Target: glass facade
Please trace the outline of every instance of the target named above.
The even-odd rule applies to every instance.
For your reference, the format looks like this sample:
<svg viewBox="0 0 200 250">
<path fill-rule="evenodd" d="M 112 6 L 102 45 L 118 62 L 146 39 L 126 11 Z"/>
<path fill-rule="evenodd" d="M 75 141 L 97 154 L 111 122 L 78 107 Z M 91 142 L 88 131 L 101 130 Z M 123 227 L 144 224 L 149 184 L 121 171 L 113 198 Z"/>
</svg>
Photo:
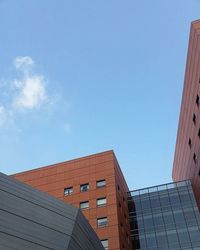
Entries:
<svg viewBox="0 0 200 250">
<path fill-rule="evenodd" d="M 180 181 L 182 182 L 171 183 L 154 187 L 137 190 L 129 193 L 128 201 L 129 209 L 129 215 L 131 231 L 131 237 L 134 250 L 193 250 L 200 250 L 200 216 L 193 193 L 192 187 L 190 181 Z"/>
</svg>

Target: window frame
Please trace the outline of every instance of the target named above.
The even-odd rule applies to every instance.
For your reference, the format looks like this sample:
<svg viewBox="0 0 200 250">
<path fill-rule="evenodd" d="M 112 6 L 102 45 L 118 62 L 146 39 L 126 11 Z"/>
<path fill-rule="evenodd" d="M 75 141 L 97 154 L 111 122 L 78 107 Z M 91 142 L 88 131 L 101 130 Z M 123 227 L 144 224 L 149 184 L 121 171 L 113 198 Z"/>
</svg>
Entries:
<svg viewBox="0 0 200 250">
<path fill-rule="evenodd" d="M 83 201 L 79 203 L 79 208 L 82 210 L 89 209 L 89 204 L 89 200 L 85 201 Z M 84 207 L 81 207 L 82 204 L 88 204 L 88 206 Z"/>
<path fill-rule="evenodd" d="M 80 187 L 80 192 L 87 192 L 89 189 L 89 183 L 83 183 L 85 184 L 81 184 Z M 85 186 L 87 186 L 87 189 L 82 188 Z"/>
<path fill-rule="evenodd" d="M 104 217 L 97 218 L 97 227 L 100 228 L 106 227 L 108 224 L 108 219 L 106 216 Z M 103 220 L 101 221 L 105 220 L 104 224 L 103 222 L 101 226 L 101 222 L 99 221 Z M 100 223 L 99 224 L 99 222 L 100 222 Z M 105 224 L 105 222 L 106 222 L 106 223 Z"/>
<path fill-rule="evenodd" d="M 68 196 L 73 194 L 73 186 L 68 187 L 64 188 L 64 196 Z M 67 191 L 69 192 L 66 192 Z"/>
<path fill-rule="evenodd" d="M 107 238 L 106 239 L 102 239 L 101 242 L 101 243 L 103 246 L 105 250 L 108 250 L 109 248 L 109 242 Z M 103 243 L 104 242 L 106 242 L 107 243 L 105 247 Z"/>
<path fill-rule="evenodd" d="M 96 203 L 97 207 L 100 207 L 108 205 L 107 204 L 107 198 L 105 197 L 101 197 L 96 199 Z M 102 201 L 100 200 L 105 200 L 105 203 L 99 204 L 98 205 L 98 201 Z"/>
<path fill-rule="evenodd" d="M 106 187 L 106 183 L 106 179 L 100 179 L 102 180 L 97 180 L 96 183 L 96 188 L 101 188 Z M 105 184 L 104 185 L 100 185 L 100 186 L 98 185 L 102 182 L 104 182 Z"/>
</svg>

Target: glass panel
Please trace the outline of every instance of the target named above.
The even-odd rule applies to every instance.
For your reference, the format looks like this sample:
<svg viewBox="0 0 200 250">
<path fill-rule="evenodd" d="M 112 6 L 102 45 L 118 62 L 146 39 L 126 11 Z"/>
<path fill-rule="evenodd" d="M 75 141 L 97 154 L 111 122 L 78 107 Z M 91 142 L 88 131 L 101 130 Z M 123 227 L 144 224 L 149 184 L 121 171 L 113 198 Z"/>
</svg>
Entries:
<svg viewBox="0 0 200 250">
<path fill-rule="evenodd" d="M 107 186 L 106 185 L 106 180 L 104 179 L 102 180 L 100 180 L 96 182 L 96 187 L 98 188 Z"/>
<path fill-rule="evenodd" d="M 68 187 L 64 189 L 64 194 L 65 196 L 70 195 L 73 193 L 73 187 Z"/>
<path fill-rule="evenodd" d="M 106 205 L 107 202 L 106 197 L 101 198 L 97 199 L 97 206 L 101 206 Z"/>
<path fill-rule="evenodd" d="M 85 192 L 89 190 L 89 183 L 84 184 L 80 185 L 80 188 L 81 192 Z"/>
<path fill-rule="evenodd" d="M 189 233 L 192 244 L 195 242 L 199 241 L 200 236 L 200 232 L 198 228 L 199 227 L 191 227 L 193 228 L 189 228 Z"/>
<path fill-rule="evenodd" d="M 80 208 L 83 209 L 89 208 L 89 201 L 83 201 L 85 202 L 80 202 Z"/>
<path fill-rule="evenodd" d="M 101 240 L 101 242 L 104 248 L 107 249 L 108 249 L 108 239 L 103 239 L 105 240 Z"/>
<path fill-rule="evenodd" d="M 97 226 L 100 227 L 105 227 L 107 224 L 107 217 L 105 217 L 97 219 Z"/>
</svg>

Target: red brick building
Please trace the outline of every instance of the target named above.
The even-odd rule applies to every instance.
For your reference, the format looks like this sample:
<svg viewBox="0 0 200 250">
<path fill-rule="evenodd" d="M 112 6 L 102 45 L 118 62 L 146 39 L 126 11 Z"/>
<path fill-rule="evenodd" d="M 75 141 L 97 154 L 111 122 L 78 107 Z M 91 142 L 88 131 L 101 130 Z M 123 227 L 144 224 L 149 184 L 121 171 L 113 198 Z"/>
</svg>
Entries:
<svg viewBox="0 0 200 250">
<path fill-rule="evenodd" d="M 128 188 L 116 158 L 113 151 L 109 151 L 92 155 L 40 168 L 12 175 L 17 179 L 22 181 L 42 191 L 49 193 L 57 198 L 73 205 L 81 208 L 85 216 L 96 232 L 106 249 L 113 250 L 125 249 L 127 250 L 131 249 L 130 231 L 128 219 L 127 194 Z"/>
<path fill-rule="evenodd" d="M 191 179 L 195 195 L 199 207 L 200 209 L 200 20 L 192 22 L 191 27 L 188 52 L 187 59 L 185 76 L 184 85 L 181 108 L 177 137 L 172 176 L 174 181 L 177 181 L 187 179 Z"/>
</svg>

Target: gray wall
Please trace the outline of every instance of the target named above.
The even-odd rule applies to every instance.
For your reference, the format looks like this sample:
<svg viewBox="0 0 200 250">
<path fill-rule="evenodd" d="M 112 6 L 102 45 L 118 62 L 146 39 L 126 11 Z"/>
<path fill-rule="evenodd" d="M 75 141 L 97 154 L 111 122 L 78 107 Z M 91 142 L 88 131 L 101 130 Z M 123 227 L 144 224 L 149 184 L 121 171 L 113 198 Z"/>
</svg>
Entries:
<svg viewBox="0 0 200 250">
<path fill-rule="evenodd" d="M 68 249 L 73 250 L 84 249 L 82 250 L 104 249 L 95 233 L 82 214 L 80 210 L 37 190 L 11 178 L 1 173 L 0 174 L 0 249 L 5 250 L 9 249 L 26 250 L 46 250 L 44 249 L 61 250 Z"/>
</svg>

